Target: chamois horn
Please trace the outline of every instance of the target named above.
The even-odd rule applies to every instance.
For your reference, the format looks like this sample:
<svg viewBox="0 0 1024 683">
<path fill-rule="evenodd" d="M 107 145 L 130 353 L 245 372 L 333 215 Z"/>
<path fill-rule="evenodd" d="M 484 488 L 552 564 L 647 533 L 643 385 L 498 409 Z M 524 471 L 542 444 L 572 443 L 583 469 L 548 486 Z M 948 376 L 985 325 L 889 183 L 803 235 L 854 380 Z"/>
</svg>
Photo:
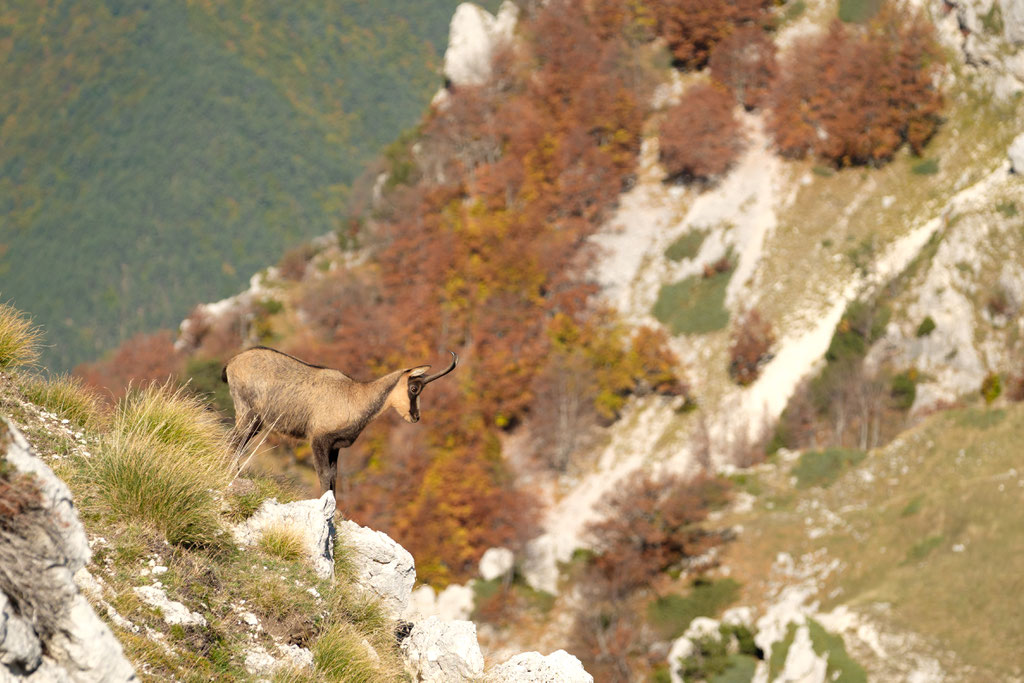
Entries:
<svg viewBox="0 0 1024 683">
<path fill-rule="evenodd" d="M 426 377 L 421 380 L 424 385 L 433 381 L 449 373 L 454 370 L 458 362 L 458 357 L 456 353 L 452 351 L 449 351 L 453 357 L 451 364 L 448 368 L 438 373 Z"/>
</svg>

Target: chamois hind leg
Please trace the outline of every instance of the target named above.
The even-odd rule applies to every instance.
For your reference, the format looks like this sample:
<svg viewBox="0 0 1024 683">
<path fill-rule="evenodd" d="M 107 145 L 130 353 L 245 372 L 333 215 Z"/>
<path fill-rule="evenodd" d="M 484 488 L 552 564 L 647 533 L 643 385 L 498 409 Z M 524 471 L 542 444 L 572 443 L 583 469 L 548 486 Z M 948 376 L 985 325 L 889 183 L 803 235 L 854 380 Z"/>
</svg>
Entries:
<svg viewBox="0 0 1024 683">
<path fill-rule="evenodd" d="M 319 478 L 321 489 L 321 495 L 329 490 L 335 491 L 335 483 L 337 468 L 337 451 L 333 447 L 333 439 L 328 436 L 321 436 L 313 439 L 311 443 L 314 457 L 314 464 Z"/>
</svg>

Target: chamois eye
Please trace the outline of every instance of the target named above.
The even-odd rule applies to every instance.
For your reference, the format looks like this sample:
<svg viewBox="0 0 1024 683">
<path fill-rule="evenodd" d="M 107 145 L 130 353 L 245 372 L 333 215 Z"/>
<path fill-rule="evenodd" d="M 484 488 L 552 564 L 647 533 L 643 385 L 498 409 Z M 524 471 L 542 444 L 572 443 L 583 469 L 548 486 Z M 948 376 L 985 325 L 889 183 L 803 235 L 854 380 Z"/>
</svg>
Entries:
<svg viewBox="0 0 1024 683">
<path fill-rule="evenodd" d="M 409 393 L 416 395 L 421 391 L 422 387 L 421 383 L 410 383 L 408 387 Z"/>
</svg>

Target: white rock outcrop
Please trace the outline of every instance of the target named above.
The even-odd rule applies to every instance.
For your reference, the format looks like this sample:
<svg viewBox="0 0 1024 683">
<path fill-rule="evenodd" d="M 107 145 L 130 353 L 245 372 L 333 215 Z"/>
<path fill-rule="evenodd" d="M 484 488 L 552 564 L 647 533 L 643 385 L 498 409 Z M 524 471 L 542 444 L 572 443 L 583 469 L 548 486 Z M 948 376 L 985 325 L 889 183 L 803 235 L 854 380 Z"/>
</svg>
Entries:
<svg viewBox="0 0 1024 683">
<path fill-rule="evenodd" d="M 9 516 L 0 533 L 0 562 L 5 567 L 0 586 L 0 681 L 72 681 L 76 683 L 137 681 L 135 673 L 110 629 L 101 621 L 74 582 L 74 574 L 88 563 L 90 556 L 88 541 L 68 488 L 32 450 L 23 435 L 6 418 L 0 418 L 0 452 L 7 463 L 20 473 L 29 474 L 39 494 L 39 507 Z"/>
<path fill-rule="evenodd" d="M 827 658 L 815 652 L 808 628 L 805 624 L 797 629 L 792 643 L 788 651 L 782 673 L 774 680 L 778 683 L 825 683 L 827 671 Z"/>
<path fill-rule="evenodd" d="M 334 576 L 334 541 L 336 532 L 333 521 L 336 507 L 335 498 L 330 490 L 318 499 L 303 500 L 285 504 L 278 503 L 275 499 L 265 500 L 254 515 L 234 528 L 234 536 L 237 543 L 243 546 L 256 545 L 267 529 L 292 529 L 301 536 L 306 553 L 317 575 L 327 580 Z"/>
<path fill-rule="evenodd" d="M 411 554 L 387 535 L 346 520 L 338 524 L 338 533 L 354 571 L 356 584 L 380 600 L 381 604 L 392 618 L 400 618 L 407 611 L 416 576 L 414 559 Z"/>
<path fill-rule="evenodd" d="M 522 653 L 495 667 L 491 670 L 485 680 L 496 683 L 593 683 L 594 677 L 586 672 L 579 659 L 562 649 L 545 656 L 537 652 Z"/>
<path fill-rule="evenodd" d="M 1007 152 L 1013 172 L 1020 174 L 1024 174 L 1024 133 L 1016 136 L 1009 147 Z"/>
<path fill-rule="evenodd" d="M 502 547 L 494 547 L 487 550 L 483 555 L 479 563 L 479 572 L 482 579 L 488 581 L 509 576 L 514 568 L 514 554 L 510 549 Z"/>
<path fill-rule="evenodd" d="M 1007 41 L 1016 44 L 1024 44 L 1024 0 L 991 0 L 997 2 L 1001 5 L 1001 11 L 1004 27 L 1004 36 Z"/>
<path fill-rule="evenodd" d="M 207 620 L 202 615 L 189 609 L 183 603 L 169 599 L 162 587 L 154 585 L 150 586 L 143 586 L 134 588 L 134 592 L 147 604 L 158 609 L 167 625 L 177 625 L 207 627 Z"/>
<path fill-rule="evenodd" d="M 518 17 L 518 9 L 514 3 L 506 0 L 501 6 L 496 17 L 474 3 L 463 3 L 458 6 L 450 23 L 449 42 L 444 57 L 444 75 L 452 85 L 481 85 L 490 78 L 492 57 L 499 47 L 511 39 Z"/>
<path fill-rule="evenodd" d="M 436 617 L 429 617 L 415 625 L 409 635 L 402 641 L 401 650 L 406 662 L 406 668 L 413 681 L 428 683 L 454 683 L 479 679 L 484 673 L 484 660 L 477 640 L 476 625 L 468 621 L 446 621 Z"/>
</svg>

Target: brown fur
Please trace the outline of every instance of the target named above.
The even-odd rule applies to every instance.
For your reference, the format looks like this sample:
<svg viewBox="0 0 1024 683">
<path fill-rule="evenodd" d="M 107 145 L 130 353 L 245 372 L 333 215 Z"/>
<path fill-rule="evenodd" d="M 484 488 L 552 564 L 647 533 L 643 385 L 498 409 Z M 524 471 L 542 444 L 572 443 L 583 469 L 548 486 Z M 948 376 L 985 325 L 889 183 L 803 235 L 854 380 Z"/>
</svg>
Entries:
<svg viewBox="0 0 1024 683">
<path fill-rule="evenodd" d="M 232 444 L 239 451 L 264 428 L 298 438 L 310 439 L 314 454 L 314 462 L 323 491 L 334 490 L 339 448 L 350 447 L 369 422 L 391 407 L 410 423 L 419 420 L 418 397 L 409 392 L 409 379 L 423 375 L 429 365 L 392 372 L 371 382 L 359 382 L 337 370 L 309 364 L 287 354 L 265 347 L 256 347 L 240 353 L 229 361 L 224 371 L 236 412 L 236 421 L 232 436 Z"/>
</svg>

